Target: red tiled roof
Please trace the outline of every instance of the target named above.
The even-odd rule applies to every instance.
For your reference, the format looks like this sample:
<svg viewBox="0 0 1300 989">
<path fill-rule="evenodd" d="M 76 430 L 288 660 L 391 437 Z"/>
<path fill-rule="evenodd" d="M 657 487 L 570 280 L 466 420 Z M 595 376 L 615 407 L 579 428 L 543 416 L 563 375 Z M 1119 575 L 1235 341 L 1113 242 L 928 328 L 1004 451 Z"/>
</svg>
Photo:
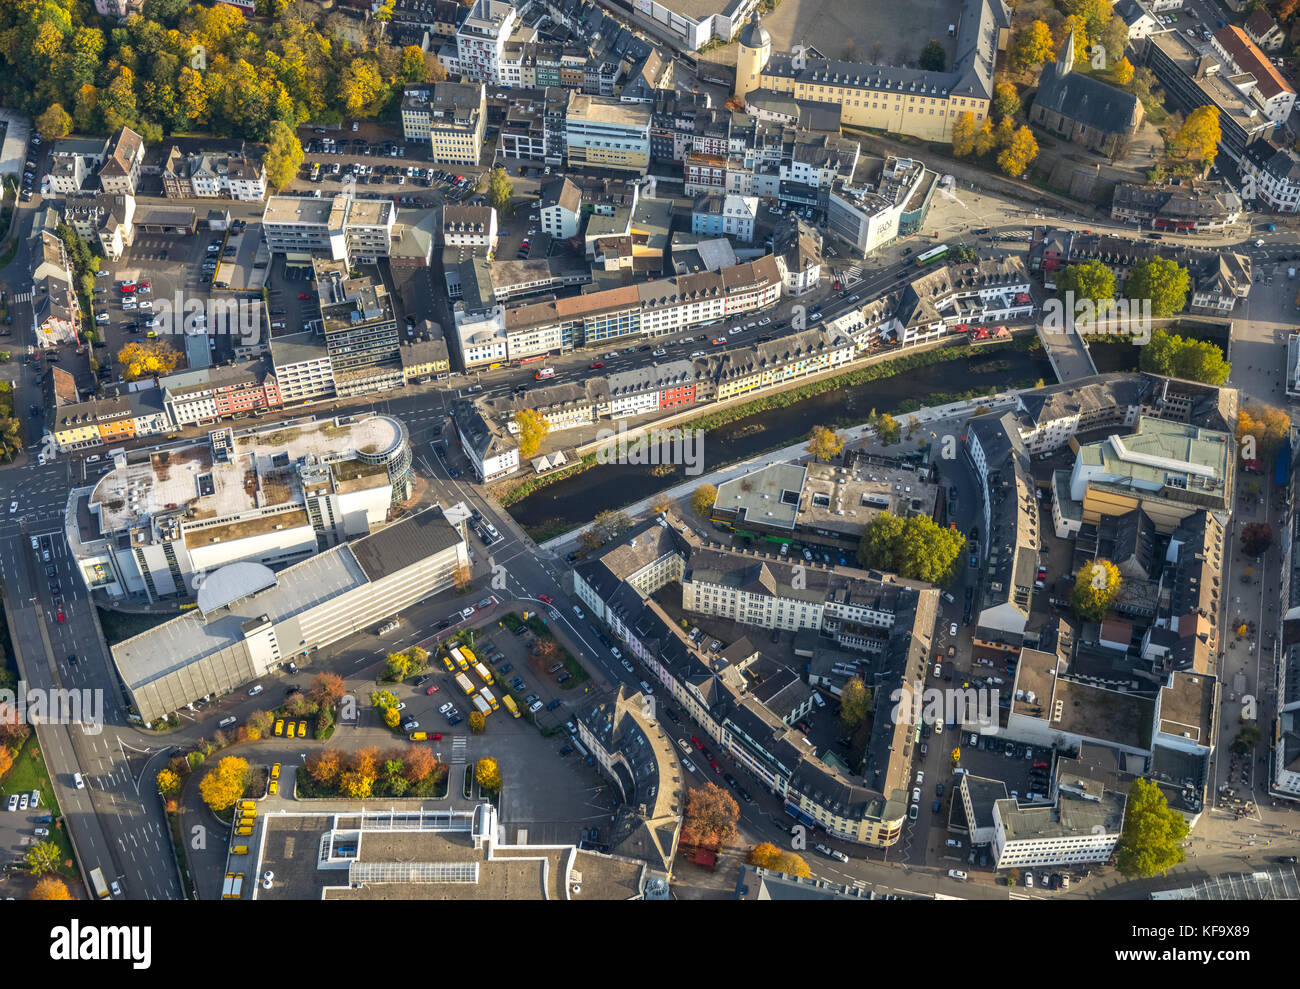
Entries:
<svg viewBox="0 0 1300 989">
<path fill-rule="evenodd" d="M 1289 85 L 1258 47 L 1240 28 L 1230 25 L 1215 32 L 1215 38 L 1241 70 L 1255 76 L 1261 94 L 1267 99 L 1271 99 L 1283 93 L 1294 93 L 1294 89 Z"/>
</svg>

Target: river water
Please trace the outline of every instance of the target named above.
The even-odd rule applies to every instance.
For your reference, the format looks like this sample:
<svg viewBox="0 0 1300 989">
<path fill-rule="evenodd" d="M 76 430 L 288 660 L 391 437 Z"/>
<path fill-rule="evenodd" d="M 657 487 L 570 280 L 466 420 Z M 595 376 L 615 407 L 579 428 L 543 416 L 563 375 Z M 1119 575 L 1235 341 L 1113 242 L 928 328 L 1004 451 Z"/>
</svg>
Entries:
<svg viewBox="0 0 1300 989">
<path fill-rule="evenodd" d="M 1036 355 L 1001 347 L 955 360 L 908 371 L 891 377 L 823 393 L 787 407 L 762 412 L 708 431 L 704 439 L 704 474 L 736 462 L 807 439 L 814 425 L 847 426 L 862 423 L 872 410 L 892 413 L 904 399 L 916 399 L 923 407 L 933 393 L 954 393 L 991 387 L 999 391 L 1027 380 L 1055 380 L 1049 362 L 1040 350 Z M 650 465 L 601 464 L 541 489 L 507 509 L 517 523 L 535 532 L 545 529 L 548 536 L 588 523 L 597 512 L 630 504 L 686 480 L 685 468 L 679 465 L 663 476 L 655 476 Z"/>
</svg>

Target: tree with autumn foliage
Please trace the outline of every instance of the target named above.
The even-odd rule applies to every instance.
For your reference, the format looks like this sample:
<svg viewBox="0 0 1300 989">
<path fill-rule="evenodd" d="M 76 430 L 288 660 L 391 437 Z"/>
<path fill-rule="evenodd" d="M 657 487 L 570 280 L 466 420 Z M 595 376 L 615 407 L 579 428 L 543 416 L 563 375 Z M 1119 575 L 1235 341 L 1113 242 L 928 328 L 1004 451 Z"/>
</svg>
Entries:
<svg viewBox="0 0 1300 989">
<path fill-rule="evenodd" d="M 1021 101 L 1015 86 L 1007 81 L 996 84 L 993 105 L 994 113 L 1001 119 L 1013 118 L 1019 115 L 1022 108 Z"/>
<path fill-rule="evenodd" d="M 1244 526 L 1240 534 L 1242 552 L 1249 556 L 1262 556 L 1273 543 L 1273 535 L 1271 526 L 1265 522 L 1252 522 Z"/>
<path fill-rule="evenodd" d="M 436 770 L 438 762 L 427 746 L 412 745 L 407 748 L 402 760 L 403 765 L 402 774 L 410 783 L 418 783 L 426 778 Z"/>
<path fill-rule="evenodd" d="M 844 447 L 844 439 L 833 430 L 820 425 L 815 425 L 812 429 L 805 451 L 820 462 L 826 462 L 841 453 Z"/>
<path fill-rule="evenodd" d="M 747 857 L 748 864 L 769 870 L 806 879 L 811 876 L 810 868 L 802 857 L 792 852 L 784 851 L 769 842 L 763 842 L 751 849 Z"/>
<path fill-rule="evenodd" d="M 514 423 L 519 433 L 519 456 L 524 459 L 529 459 L 537 454 L 550 429 L 550 424 L 542 414 L 530 409 L 521 409 L 515 414 Z"/>
<path fill-rule="evenodd" d="M 1113 67 L 1112 72 L 1115 82 L 1120 86 L 1128 86 L 1135 74 L 1135 68 L 1127 57 L 1122 57 L 1117 61 Z"/>
<path fill-rule="evenodd" d="M 1197 108 L 1188 114 L 1181 127 L 1170 141 L 1169 152 L 1171 156 L 1208 165 L 1216 157 L 1222 136 L 1219 120 L 1218 106 L 1206 105 Z"/>
<path fill-rule="evenodd" d="M 502 778 L 497 761 L 489 756 L 478 760 L 475 769 L 475 779 L 484 792 L 491 794 L 495 794 L 499 792 L 502 786 Z"/>
<path fill-rule="evenodd" d="M 1028 71 L 1054 59 L 1055 49 L 1050 28 L 1043 20 L 1035 20 L 1027 27 L 1021 31 L 1012 48 L 1012 62 L 1019 71 Z"/>
<path fill-rule="evenodd" d="M 359 772 L 350 770 L 341 774 L 339 782 L 340 791 L 346 796 L 355 799 L 364 799 L 370 797 L 375 778 Z"/>
<path fill-rule="evenodd" d="M 726 791 L 711 782 L 702 787 L 689 789 L 681 836 L 683 844 L 719 849 L 735 840 L 739 833 L 737 826 L 739 808 L 734 798 Z"/>
<path fill-rule="evenodd" d="M 65 882 L 61 879 L 51 876 L 46 876 L 38 881 L 33 888 L 29 898 L 34 901 L 69 901 L 73 899 Z"/>
<path fill-rule="evenodd" d="M 713 507 L 716 502 L 719 490 L 712 484 L 705 483 L 698 486 L 693 493 L 691 502 L 693 511 L 701 517 L 708 517 L 711 513 Z"/>
<path fill-rule="evenodd" d="M 965 157 L 974 151 L 976 129 L 974 115 L 969 111 L 961 111 L 954 123 L 951 142 L 954 155 L 958 157 Z"/>
<path fill-rule="evenodd" d="M 1280 408 L 1251 402 L 1239 410 L 1237 437 L 1243 460 L 1264 460 L 1270 458 L 1288 438 L 1291 426 L 1289 415 Z"/>
<path fill-rule="evenodd" d="M 324 785 L 329 785 L 337 780 L 342 768 L 342 758 L 340 752 L 333 748 L 326 748 L 309 755 L 305 762 L 304 767 L 308 775 L 315 781 Z"/>
<path fill-rule="evenodd" d="M 205 803 L 214 811 L 223 811 L 233 806 L 245 793 L 251 768 L 246 760 L 238 757 L 227 757 L 220 760 L 217 766 L 206 774 L 200 782 L 200 794 Z"/>
<path fill-rule="evenodd" d="M 1022 175 L 1037 157 L 1039 148 L 1032 132 L 1027 126 L 1020 126 L 1014 133 L 1009 143 L 998 155 L 998 165 L 1004 174 L 1014 177 Z"/>
<path fill-rule="evenodd" d="M 178 792 L 181 785 L 181 779 L 175 772 L 168 768 L 164 768 L 157 773 L 156 781 L 158 792 L 164 797 L 169 796 Z"/>
<path fill-rule="evenodd" d="M 0 745 L 0 778 L 3 778 L 13 765 L 14 758 L 10 749 L 6 746 Z"/>
<path fill-rule="evenodd" d="M 181 356 L 177 350 L 161 339 L 152 339 L 138 343 L 132 342 L 125 345 L 118 353 L 116 358 L 127 381 L 133 381 L 158 375 L 166 375 L 175 370 Z"/>
<path fill-rule="evenodd" d="M 309 695 L 313 701 L 322 707 L 334 708 L 342 699 L 346 693 L 345 681 L 341 677 L 333 673 L 323 672 L 316 675 L 313 680 L 309 691 Z"/>
</svg>

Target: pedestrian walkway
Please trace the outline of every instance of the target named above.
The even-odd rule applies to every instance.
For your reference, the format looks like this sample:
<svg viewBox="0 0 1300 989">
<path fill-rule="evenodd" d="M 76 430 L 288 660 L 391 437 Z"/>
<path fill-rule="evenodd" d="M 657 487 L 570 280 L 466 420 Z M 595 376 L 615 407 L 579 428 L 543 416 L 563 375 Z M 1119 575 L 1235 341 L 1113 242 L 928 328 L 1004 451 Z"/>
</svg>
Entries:
<svg viewBox="0 0 1300 989">
<path fill-rule="evenodd" d="M 451 765 L 464 765 L 467 761 L 467 737 L 464 735 L 455 735 L 452 740 L 452 744 Z"/>
</svg>

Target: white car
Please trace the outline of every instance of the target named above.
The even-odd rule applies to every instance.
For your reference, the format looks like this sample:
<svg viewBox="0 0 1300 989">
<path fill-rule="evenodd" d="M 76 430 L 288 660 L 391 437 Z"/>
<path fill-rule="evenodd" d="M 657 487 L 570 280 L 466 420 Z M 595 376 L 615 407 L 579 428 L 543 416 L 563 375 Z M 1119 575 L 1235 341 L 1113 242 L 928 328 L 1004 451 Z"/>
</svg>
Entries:
<svg viewBox="0 0 1300 989">
<path fill-rule="evenodd" d="M 459 612 L 459 616 L 463 621 L 473 616 L 474 612 L 474 607 L 467 607 Z"/>
<path fill-rule="evenodd" d="M 19 810 L 22 811 L 27 810 L 29 805 L 29 796 L 26 792 L 19 795 Z"/>
<path fill-rule="evenodd" d="M 967 879 L 967 875 L 964 871 L 958 870 L 948 870 L 948 877 L 958 881 L 964 881 Z"/>
<path fill-rule="evenodd" d="M 691 773 L 695 773 L 696 769 L 692 762 L 688 759 L 683 759 L 683 765 L 686 770 Z"/>
<path fill-rule="evenodd" d="M 450 701 L 442 705 L 439 709 L 440 714 L 445 714 L 452 709 L 453 705 Z"/>
<path fill-rule="evenodd" d="M 541 700 L 537 700 L 531 705 L 529 709 L 530 713 L 535 713 L 543 708 L 544 704 Z"/>
<path fill-rule="evenodd" d="M 648 695 L 653 695 L 653 689 L 645 680 L 640 681 L 640 685 L 644 693 Z"/>
<path fill-rule="evenodd" d="M 110 886 L 113 896 L 122 896 L 122 890 L 118 882 L 115 880 L 110 882 Z"/>
<path fill-rule="evenodd" d="M 262 685 L 258 684 L 253 687 L 248 691 L 248 695 L 251 697 L 260 695 L 264 689 Z"/>
<path fill-rule="evenodd" d="M 622 665 L 625 670 L 630 673 L 634 673 L 634 669 L 631 663 L 627 660 L 622 660 Z"/>
<path fill-rule="evenodd" d="M 16 812 L 18 809 L 18 794 L 11 794 L 9 797 L 7 808 L 9 812 Z"/>
<path fill-rule="evenodd" d="M 689 755 L 691 752 L 691 745 L 684 739 L 678 739 L 677 744 L 684 754 Z"/>
<path fill-rule="evenodd" d="M 958 627 L 956 623 L 950 623 L 950 635 L 954 637 L 958 635 Z"/>
<path fill-rule="evenodd" d="M 1024 883 L 1026 887 L 1031 889 L 1034 888 L 1034 878 L 1032 872 L 1026 872 L 1024 876 Z"/>
<path fill-rule="evenodd" d="M 936 679 L 941 678 L 942 674 L 942 669 L 941 664 L 936 663 L 934 669 L 934 676 Z"/>
<path fill-rule="evenodd" d="M 920 787 L 915 787 L 912 792 L 912 804 L 919 804 L 921 797 L 921 791 Z"/>
<path fill-rule="evenodd" d="M 17 500 L 10 503 L 9 512 L 11 515 L 16 513 L 19 507 Z"/>
<path fill-rule="evenodd" d="M 140 310 L 152 310 L 153 306 L 151 301 L 146 299 L 139 302 L 138 306 Z"/>
<path fill-rule="evenodd" d="M 665 356 L 667 352 L 665 348 L 660 348 L 652 351 L 652 356 L 659 357 Z"/>
</svg>

